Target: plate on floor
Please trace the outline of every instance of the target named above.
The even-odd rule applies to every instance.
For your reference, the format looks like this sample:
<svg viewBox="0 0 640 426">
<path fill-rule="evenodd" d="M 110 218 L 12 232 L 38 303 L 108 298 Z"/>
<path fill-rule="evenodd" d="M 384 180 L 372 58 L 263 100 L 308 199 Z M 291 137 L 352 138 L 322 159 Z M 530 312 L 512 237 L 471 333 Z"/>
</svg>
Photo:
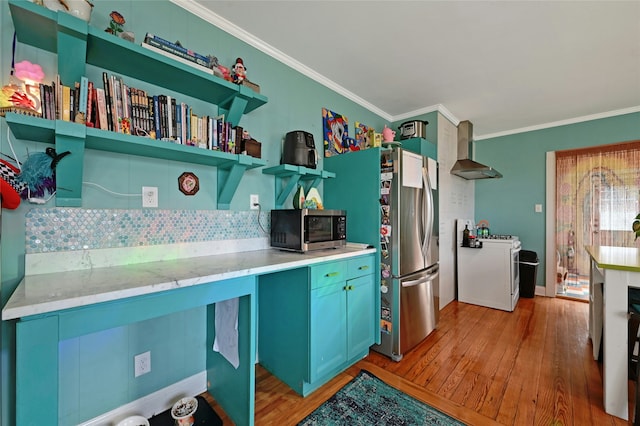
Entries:
<svg viewBox="0 0 640 426">
<path fill-rule="evenodd" d="M 150 426 L 149 422 L 145 417 L 139 416 L 135 415 L 137 416 L 131 416 L 119 422 L 116 426 Z"/>
</svg>

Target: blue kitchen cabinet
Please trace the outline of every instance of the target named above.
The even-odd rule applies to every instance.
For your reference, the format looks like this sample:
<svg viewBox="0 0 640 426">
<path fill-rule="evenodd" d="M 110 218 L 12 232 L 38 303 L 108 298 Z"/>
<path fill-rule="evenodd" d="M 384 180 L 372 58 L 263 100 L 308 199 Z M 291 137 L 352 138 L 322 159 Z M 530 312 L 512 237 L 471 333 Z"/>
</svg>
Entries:
<svg viewBox="0 0 640 426">
<path fill-rule="evenodd" d="M 347 285 L 348 289 L 347 294 L 347 359 L 353 359 L 363 352 L 366 352 L 375 340 L 374 334 L 377 329 L 377 323 L 375 320 L 375 300 L 376 290 L 374 276 L 370 274 L 348 280 Z M 369 270 L 373 272 L 373 264 Z M 373 257 L 371 257 L 371 263 L 373 263 Z M 374 318 L 373 322 L 370 318 Z"/>
<path fill-rule="evenodd" d="M 305 397 L 339 373 L 368 354 L 369 348 L 375 341 L 375 332 L 377 328 L 375 305 L 376 292 L 374 274 L 375 255 L 371 254 L 347 260 L 332 261 L 309 267 L 260 276 L 258 291 L 258 346 L 259 362 L 263 367 L 299 393 Z"/>
<path fill-rule="evenodd" d="M 380 196 L 380 156 L 383 148 L 378 147 L 325 158 L 324 163 L 324 169 L 335 174 L 337 178 L 324 181 L 323 201 L 326 209 L 342 209 L 347 211 L 347 240 L 368 244 L 378 249 L 374 255 L 374 265 L 380 265 L 380 227 L 381 219 Z M 374 272 L 373 278 L 376 291 L 374 297 L 373 308 L 375 312 L 380 312 L 380 298 L 379 294 L 380 282 L 379 272 Z M 376 343 L 380 344 L 380 333 L 376 331 L 375 336 Z M 379 330 L 379 324 L 375 324 L 376 330 Z"/>
</svg>

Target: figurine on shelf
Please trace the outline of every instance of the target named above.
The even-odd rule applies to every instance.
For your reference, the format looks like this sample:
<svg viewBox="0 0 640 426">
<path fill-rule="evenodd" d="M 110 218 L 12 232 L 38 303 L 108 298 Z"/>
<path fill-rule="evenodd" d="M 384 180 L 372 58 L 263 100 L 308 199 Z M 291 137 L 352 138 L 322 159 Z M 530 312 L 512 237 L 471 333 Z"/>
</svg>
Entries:
<svg viewBox="0 0 640 426">
<path fill-rule="evenodd" d="M 390 128 L 385 125 L 385 126 L 382 132 L 383 142 L 393 142 L 395 135 L 396 132 L 394 131 Z"/>
<path fill-rule="evenodd" d="M 219 64 L 218 66 L 218 70 L 222 73 L 222 77 L 224 80 L 232 82 L 233 80 L 230 69 L 227 67 Z"/>
<path fill-rule="evenodd" d="M 122 133 L 127 134 L 131 134 L 131 122 L 130 118 L 125 118 L 119 118 L 122 130 Z"/>
<path fill-rule="evenodd" d="M 76 113 L 74 118 L 74 122 L 80 124 L 86 124 L 86 115 L 84 112 L 80 112 L 80 111 Z"/>
<path fill-rule="evenodd" d="M 122 27 L 126 22 L 124 18 L 120 13 L 116 11 L 112 11 L 110 15 L 111 20 L 109 26 L 106 30 L 104 31 L 118 36 L 118 33 L 124 32 Z"/>
<path fill-rule="evenodd" d="M 225 78 L 223 72 L 220 68 L 220 66 L 219 61 L 217 57 L 213 55 L 207 55 L 208 65 L 213 71 L 215 76 L 222 78 Z"/>
<path fill-rule="evenodd" d="M 237 58 L 235 63 L 232 69 L 233 71 L 233 82 L 237 84 L 242 84 L 243 81 L 246 77 L 246 69 L 243 63 L 243 62 L 242 58 Z"/>
</svg>

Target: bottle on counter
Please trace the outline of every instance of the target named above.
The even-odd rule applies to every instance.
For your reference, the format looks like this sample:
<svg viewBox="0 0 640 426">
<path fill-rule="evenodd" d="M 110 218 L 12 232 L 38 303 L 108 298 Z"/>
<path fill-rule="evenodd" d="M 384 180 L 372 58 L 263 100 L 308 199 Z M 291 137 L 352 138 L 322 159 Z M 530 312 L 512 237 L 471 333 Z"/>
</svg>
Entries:
<svg viewBox="0 0 640 426">
<path fill-rule="evenodd" d="M 470 230 L 468 229 L 468 225 L 465 225 L 465 229 L 463 230 L 462 243 L 462 247 L 469 247 L 469 240 Z"/>
</svg>

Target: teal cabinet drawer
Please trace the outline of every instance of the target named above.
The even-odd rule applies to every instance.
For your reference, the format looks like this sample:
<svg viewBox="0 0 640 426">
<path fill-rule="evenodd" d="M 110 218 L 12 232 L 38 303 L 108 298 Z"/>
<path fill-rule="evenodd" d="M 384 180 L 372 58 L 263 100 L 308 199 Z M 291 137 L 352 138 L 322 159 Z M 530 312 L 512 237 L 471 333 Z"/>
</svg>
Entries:
<svg viewBox="0 0 640 426">
<path fill-rule="evenodd" d="M 375 258 L 373 255 L 356 258 L 348 261 L 348 266 L 347 279 L 356 278 L 361 276 L 368 275 L 374 273 L 374 266 Z"/>
<path fill-rule="evenodd" d="M 335 261 L 333 262 L 329 262 L 311 267 L 311 288 L 314 289 L 319 288 L 334 283 L 346 280 L 347 270 L 348 266 L 347 261 Z"/>
</svg>

